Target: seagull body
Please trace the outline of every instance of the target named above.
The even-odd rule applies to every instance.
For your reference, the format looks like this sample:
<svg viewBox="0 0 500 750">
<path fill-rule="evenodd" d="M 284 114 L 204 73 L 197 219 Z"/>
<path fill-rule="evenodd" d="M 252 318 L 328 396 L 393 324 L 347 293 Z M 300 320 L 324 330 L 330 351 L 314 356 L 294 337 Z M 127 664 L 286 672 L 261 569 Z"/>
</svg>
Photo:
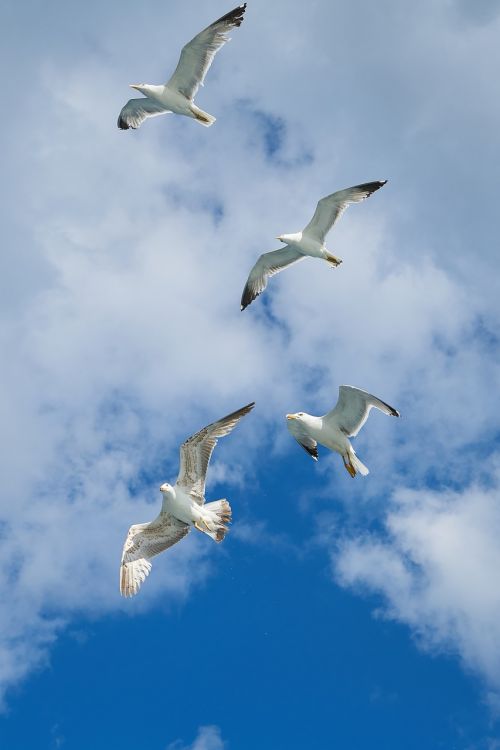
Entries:
<svg viewBox="0 0 500 750">
<path fill-rule="evenodd" d="M 132 84 L 131 87 L 143 94 L 145 98 L 129 100 L 120 113 L 117 124 L 120 129 L 138 128 L 145 119 L 162 114 L 173 113 L 193 118 L 208 128 L 214 123 L 216 118 L 197 107 L 194 103 L 194 98 L 208 71 L 218 50 L 229 40 L 226 32 L 241 25 L 246 7 L 244 3 L 217 20 L 197 35 L 183 47 L 177 67 L 169 81 L 165 85 Z"/>
<path fill-rule="evenodd" d="M 268 278 L 308 256 L 322 259 L 328 262 L 332 268 L 337 266 L 343 261 L 331 253 L 326 247 L 325 242 L 326 236 L 335 223 L 350 204 L 362 201 L 384 185 L 387 181 L 376 181 L 351 187 L 334 193 L 320 200 L 313 217 L 307 226 L 301 232 L 280 235 L 276 238 L 285 244 L 285 247 L 261 255 L 251 271 L 242 294 L 241 306 L 242 311 L 267 287 Z"/>
<path fill-rule="evenodd" d="M 398 411 L 373 395 L 352 386 L 342 385 L 339 388 L 339 396 L 336 406 L 324 416 L 315 416 L 302 412 L 286 415 L 288 429 L 300 445 L 311 455 L 314 460 L 318 460 L 318 454 L 317 447 L 318 443 L 341 455 L 346 469 L 353 478 L 357 472 L 363 475 L 368 475 L 369 471 L 356 455 L 349 438 L 356 436 L 366 421 L 371 408 L 375 407 L 388 415 L 399 417 Z"/>
<path fill-rule="evenodd" d="M 137 524 L 130 527 L 123 549 L 120 571 L 120 592 L 127 597 L 135 595 L 152 568 L 149 559 L 180 541 L 194 527 L 218 542 L 222 541 L 228 529 L 227 525 L 231 520 L 231 507 L 226 499 L 205 503 L 205 476 L 211 456 L 219 437 L 229 434 L 241 418 L 255 406 L 253 402 L 204 428 L 184 442 L 180 451 L 180 469 L 176 484 L 163 483 L 160 488 L 163 500 L 159 515 L 152 522 Z"/>
</svg>

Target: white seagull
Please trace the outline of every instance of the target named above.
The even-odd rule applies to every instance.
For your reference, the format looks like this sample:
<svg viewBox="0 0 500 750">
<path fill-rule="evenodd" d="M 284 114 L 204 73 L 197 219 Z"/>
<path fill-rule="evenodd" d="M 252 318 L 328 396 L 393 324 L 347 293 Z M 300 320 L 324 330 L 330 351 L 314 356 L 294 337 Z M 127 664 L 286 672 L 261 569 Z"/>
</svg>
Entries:
<svg viewBox="0 0 500 750">
<path fill-rule="evenodd" d="M 388 415 L 399 417 L 399 412 L 388 404 L 363 390 L 347 385 L 340 385 L 339 390 L 339 396 L 336 406 L 325 415 L 320 417 L 301 412 L 286 415 L 288 429 L 300 445 L 317 461 L 318 457 L 317 445 L 318 443 L 340 454 L 343 460 L 345 468 L 353 478 L 357 472 L 363 475 L 368 475 L 369 471 L 356 455 L 348 437 L 356 436 L 366 421 L 372 406 Z"/>
<path fill-rule="evenodd" d="M 159 85 L 141 84 L 134 84 L 130 86 L 143 94 L 146 98 L 129 100 L 120 113 L 117 124 L 120 129 L 138 128 L 145 119 L 170 112 L 193 118 L 208 128 L 215 122 L 216 118 L 200 109 L 195 105 L 193 100 L 209 69 L 217 52 L 229 39 L 227 33 L 232 29 L 241 25 L 246 7 L 245 3 L 220 18 L 198 34 L 183 47 L 178 64 L 172 76 L 166 84 Z"/>
<path fill-rule="evenodd" d="M 231 508 L 226 498 L 205 504 L 205 476 L 212 453 L 220 437 L 229 434 L 241 418 L 253 409 L 254 403 L 250 404 L 207 426 L 185 441 L 180 448 L 180 468 L 175 487 L 166 482 L 159 487 L 163 497 L 162 507 L 156 519 L 151 522 L 132 525 L 128 532 L 123 549 L 120 571 L 120 591 L 123 596 L 130 597 L 136 594 L 151 569 L 151 558 L 172 546 L 186 536 L 193 526 L 200 531 L 208 535 L 217 542 L 222 541 L 228 529 L 227 525 L 231 520 Z"/>
<path fill-rule="evenodd" d="M 308 256 L 324 259 L 333 267 L 338 266 L 342 261 L 331 253 L 325 246 L 325 239 L 327 234 L 345 210 L 349 204 L 362 201 L 388 182 L 384 180 L 362 184 L 338 191 L 320 200 L 317 205 L 314 215 L 309 223 L 301 232 L 280 235 L 276 238 L 286 244 L 281 248 L 261 255 L 252 269 L 245 286 L 241 301 L 241 310 L 245 309 L 267 286 L 268 278 Z"/>
</svg>

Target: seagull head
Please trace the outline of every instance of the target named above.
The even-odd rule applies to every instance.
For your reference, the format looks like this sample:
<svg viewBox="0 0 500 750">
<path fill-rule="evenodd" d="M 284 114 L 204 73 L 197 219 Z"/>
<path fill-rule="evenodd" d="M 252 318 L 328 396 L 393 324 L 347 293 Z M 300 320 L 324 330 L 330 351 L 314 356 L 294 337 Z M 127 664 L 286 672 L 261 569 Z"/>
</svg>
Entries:
<svg viewBox="0 0 500 750">
<path fill-rule="evenodd" d="M 286 417 L 287 420 L 293 420 L 302 421 L 303 416 L 307 416 L 302 412 L 298 412 L 300 413 L 291 414 L 287 414 Z"/>
<path fill-rule="evenodd" d="M 160 486 L 160 492 L 164 494 L 170 494 L 174 491 L 172 487 L 167 481 Z"/>
</svg>

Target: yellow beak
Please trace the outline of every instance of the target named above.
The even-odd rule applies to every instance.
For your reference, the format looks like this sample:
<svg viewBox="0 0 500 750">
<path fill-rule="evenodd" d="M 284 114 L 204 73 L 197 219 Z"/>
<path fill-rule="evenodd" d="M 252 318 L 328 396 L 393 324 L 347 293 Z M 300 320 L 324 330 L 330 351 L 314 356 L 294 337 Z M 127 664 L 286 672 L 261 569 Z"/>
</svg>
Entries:
<svg viewBox="0 0 500 750">
<path fill-rule="evenodd" d="M 292 414 L 287 414 L 286 417 L 287 420 L 297 419 L 296 415 Z"/>
</svg>

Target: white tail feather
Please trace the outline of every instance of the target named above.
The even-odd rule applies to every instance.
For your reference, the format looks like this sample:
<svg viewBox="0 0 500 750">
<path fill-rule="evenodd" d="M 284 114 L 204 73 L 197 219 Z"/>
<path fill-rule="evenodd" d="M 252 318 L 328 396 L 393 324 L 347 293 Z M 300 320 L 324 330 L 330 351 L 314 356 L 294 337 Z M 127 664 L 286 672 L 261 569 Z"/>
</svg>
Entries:
<svg viewBox="0 0 500 750">
<path fill-rule="evenodd" d="M 204 532 L 217 542 L 221 542 L 224 538 L 228 530 L 228 525 L 231 521 L 232 513 L 229 503 L 225 498 L 205 504 L 202 509 L 203 520 L 206 524 L 207 528 Z"/>
<path fill-rule="evenodd" d="M 216 118 L 208 113 L 202 110 L 193 104 L 191 107 L 191 110 L 196 120 L 206 127 L 210 127 L 216 120 Z"/>
<path fill-rule="evenodd" d="M 351 463 L 355 470 L 361 474 L 361 475 L 365 476 L 369 474 L 369 470 L 361 461 L 353 451 L 350 456 Z"/>
</svg>

